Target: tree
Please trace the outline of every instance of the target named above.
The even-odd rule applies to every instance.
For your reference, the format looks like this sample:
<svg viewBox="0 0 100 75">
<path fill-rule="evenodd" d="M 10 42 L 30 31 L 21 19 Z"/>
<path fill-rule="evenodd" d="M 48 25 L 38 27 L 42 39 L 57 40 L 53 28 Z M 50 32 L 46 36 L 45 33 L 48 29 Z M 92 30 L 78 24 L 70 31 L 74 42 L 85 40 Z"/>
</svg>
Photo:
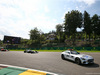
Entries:
<svg viewBox="0 0 100 75">
<path fill-rule="evenodd" d="M 21 43 L 20 47 L 23 48 L 27 48 L 28 47 L 27 44 L 29 40 L 30 39 L 25 39 L 21 38 Z"/>
<path fill-rule="evenodd" d="M 94 40 L 96 37 L 96 35 L 100 35 L 100 19 L 98 15 L 96 14 L 94 15 L 93 16 L 91 20 L 92 24 L 93 35 L 94 34 L 95 35 Z"/>
<path fill-rule="evenodd" d="M 100 15 L 99 17 L 99 22 L 98 27 L 98 31 L 97 35 L 99 35 L 100 37 Z"/>
<path fill-rule="evenodd" d="M 82 13 L 77 10 L 71 10 L 73 11 L 69 12 L 65 15 L 65 22 L 64 20 L 65 24 L 64 22 L 65 27 L 63 28 L 65 28 L 65 32 L 68 36 L 72 35 L 73 37 L 73 45 L 75 41 L 75 36 L 77 35 L 75 35 L 77 31 L 76 30 L 77 26 L 78 27 L 80 28 L 82 24 Z"/>
<path fill-rule="evenodd" d="M 62 38 L 63 39 L 62 37 L 61 39 L 63 32 L 63 25 L 59 24 L 57 25 L 56 26 L 56 32 L 58 36 L 59 41 L 60 43 Z"/>
<path fill-rule="evenodd" d="M 58 35 L 60 32 L 63 32 L 63 25 L 59 24 L 57 25 L 56 26 L 56 31 Z"/>
<path fill-rule="evenodd" d="M 85 10 L 84 13 L 84 30 L 86 33 L 86 39 L 88 34 L 89 38 L 89 42 L 90 42 L 90 38 L 92 31 L 91 21 L 90 16 Z"/>
<path fill-rule="evenodd" d="M 44 38 L 40 35 L 43 33 L 36 28 L 35 28 L 31 30 L 30 31 L 30 35 L 29 33 L 30 37 L 30 41 L 28 42 L 33 48 L 33 46 L 36 47 L 40 44 L 41 40 L 42 37 L 42 39 Z"/>
<path fill-rule="evenodd" d="M 3 44 L 3 41 L 1 39 L 0 41 L 0 45 L 2 48 Z"/>
<path fill-rule="evenodd" d="M 31 30 L 29 36 L 30 34 L 30 39 L 33 40 L 37 40 L 40 36 L 40 30 L 39 32 L 37 28 L 33 28 L 35 29 Z"/>
</svg>

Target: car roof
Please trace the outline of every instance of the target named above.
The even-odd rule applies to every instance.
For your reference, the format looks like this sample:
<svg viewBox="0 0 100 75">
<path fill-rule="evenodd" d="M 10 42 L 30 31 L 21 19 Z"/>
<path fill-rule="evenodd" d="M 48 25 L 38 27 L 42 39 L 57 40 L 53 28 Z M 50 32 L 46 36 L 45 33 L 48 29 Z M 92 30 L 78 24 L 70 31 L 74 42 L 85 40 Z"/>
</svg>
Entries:
<svg viewBox="0 0 100 75">
<path fill-rule="evenodd" d="M 70 49 L 66 50 L 67 51 L 71 52 L 72 51 L 76 51 L 74 50 L 68 50 Z"/>
</svg>

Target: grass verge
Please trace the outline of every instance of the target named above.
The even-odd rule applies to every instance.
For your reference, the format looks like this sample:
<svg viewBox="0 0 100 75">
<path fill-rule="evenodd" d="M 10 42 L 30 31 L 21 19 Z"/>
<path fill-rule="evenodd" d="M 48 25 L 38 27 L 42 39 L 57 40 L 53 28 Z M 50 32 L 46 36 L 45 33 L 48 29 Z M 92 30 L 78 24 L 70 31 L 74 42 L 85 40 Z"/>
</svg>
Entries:
<svg viewBox="0 0 100 75">
<path fill-rule="evenodd" d="M 62 52 L 66 50 L 38 50 L 36 51 L 43 52 Z M 77 50 L 75 51 L 82 52 L 100 52 L 100 50 Z M 23 50 L 9 50 L 12 51 L 25 51 Z"/>
</svg>

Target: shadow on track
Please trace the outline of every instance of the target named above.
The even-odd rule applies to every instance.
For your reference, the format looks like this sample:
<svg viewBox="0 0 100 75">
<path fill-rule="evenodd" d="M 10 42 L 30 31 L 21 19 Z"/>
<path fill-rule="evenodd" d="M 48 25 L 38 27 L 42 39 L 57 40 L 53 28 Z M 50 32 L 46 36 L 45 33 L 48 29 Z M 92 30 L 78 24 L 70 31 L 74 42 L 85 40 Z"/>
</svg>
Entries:
<svg viewBox="0 0 100 75">
<path fill-rule="evenodd" d="M 78 66 L 80 66 L 90 68 L 98 68 L 99 66 L 99 64 L 95 63 L 93 64 L 82 64 Z M 72 63 L 75 63 L 77 65 L 75 62 L 67 59 L 64 60 Z"/>
<path fill-rule="evenodd" d="M 86 64 L 88 65 L 85 64 L 81 65 L 81 66 L 89 68 L 98 68 L 99 66 L 99 64 L 95 63 L 93 64 Z"/>
</svg>

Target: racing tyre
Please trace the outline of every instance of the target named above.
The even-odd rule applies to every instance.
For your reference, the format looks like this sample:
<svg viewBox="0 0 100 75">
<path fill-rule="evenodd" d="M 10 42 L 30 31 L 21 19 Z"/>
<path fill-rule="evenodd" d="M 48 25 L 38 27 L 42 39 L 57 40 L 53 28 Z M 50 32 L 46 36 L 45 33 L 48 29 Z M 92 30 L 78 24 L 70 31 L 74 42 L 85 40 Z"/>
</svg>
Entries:
<svg viewBox="0 0 100 75">
<path fill-rule="evenodd" d="M 39 53 L 37 51 L 34 52 Z"/>
<path fill-rule="evenodd" d="M 26 53 L 26 51 L 23 52 Z"/>
<path fill-rule="evenodd" d="M 63 54 L 62 53 L 61 57 L 64 61 L 65 59 L 65 58 Z"/>
<path fill-rule="evenodd" d="M 76 64 L 80 65 L 81 63 L 80 59 L 78 58 L 75 59 Z"/>
</svg>

